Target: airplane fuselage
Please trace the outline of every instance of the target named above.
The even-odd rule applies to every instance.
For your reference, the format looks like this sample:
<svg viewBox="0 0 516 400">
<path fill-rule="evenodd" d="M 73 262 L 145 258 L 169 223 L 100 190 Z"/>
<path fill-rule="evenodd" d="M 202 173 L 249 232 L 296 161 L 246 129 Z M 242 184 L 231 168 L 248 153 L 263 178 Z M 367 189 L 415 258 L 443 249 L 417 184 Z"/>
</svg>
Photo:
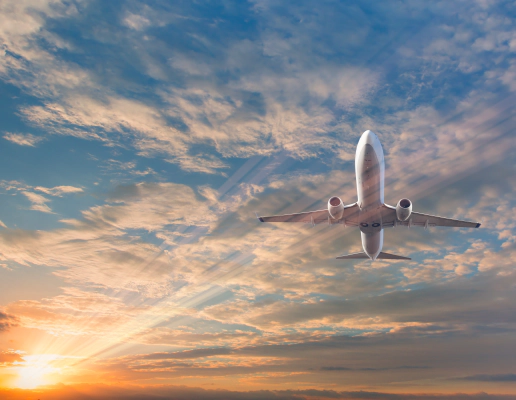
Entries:
<svg viewBox="0 0 516 400">
<path fill-rule="evenodd" d="M 383 244 L 383 234 L 381 208 L 384 203 L 384 175 L 385 171 L 383 150 L 380 142 L 377 136 L 372 132 L 368 130 L 361 137 L 357 146 L 356 153 L 355 163 L 357 186 L 357 193 L 359 210 L 359 225 L 361 232 L 362 245 L 365 253 L 374 260 L 382 250 Z"/>
</svg>

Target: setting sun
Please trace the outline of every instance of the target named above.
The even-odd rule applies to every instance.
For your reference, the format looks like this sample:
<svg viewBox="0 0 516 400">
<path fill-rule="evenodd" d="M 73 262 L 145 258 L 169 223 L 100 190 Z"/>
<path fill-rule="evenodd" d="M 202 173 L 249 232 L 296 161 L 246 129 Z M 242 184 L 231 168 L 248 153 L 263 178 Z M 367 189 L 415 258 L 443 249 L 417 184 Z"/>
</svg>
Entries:
<svg viewBox="0 0 516 400">
<path fill-rule="evenodd" d="M 59 369 L 52 365 L 52 363 L 61 357 L 54 355 L 38 355 L 36 356 L 24 356 L 25 363 L 14 368 L 17 378 L 14 383 L 14 386 L 21 389 L 31 389 L 52 383 L 48 379 L 48 375 L 59 372 Z"/>
<path fill-rule="evenodd" d="M 22 389 L 32 389 L 47 383 L 44 378 L 44 375 L 48 373 L 48 369 L 42 366 L 30 366 L 28 367 L 21 367 L 17 370 L 18 376 L 15 386 Z"/>
</svg>

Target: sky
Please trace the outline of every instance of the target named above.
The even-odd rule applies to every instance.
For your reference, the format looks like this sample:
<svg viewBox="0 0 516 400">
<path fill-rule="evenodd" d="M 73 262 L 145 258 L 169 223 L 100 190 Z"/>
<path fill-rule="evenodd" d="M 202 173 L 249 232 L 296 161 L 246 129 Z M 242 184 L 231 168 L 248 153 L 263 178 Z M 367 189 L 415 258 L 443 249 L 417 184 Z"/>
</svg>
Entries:
<svg viewBox="0 0 516 400">
<path fill-rule="evenodd" d="M 3 398 L 45 398 L 130 398 L 369 399 L 447 398 L 468 399 L 507 399 L 516 397 L 516 167 L 516 7 L 514 2 L 490 0 L 424 1 L 241 0 L 199 1 L 1 0 L 0 11 L 0 392 Z M 369 129 L 378 134 L 386 156 L 385 200 L 389 205 L 410 197 L 415 211 L 482 222 L 480 230 L 404 227 L 385 230 L 384 251 L 411 257 L 412 261 L 335 260 L 339 255 L 362 251 L 357 227 L 258 223 L 256 216 L 324 209 L 330 196 L 340 196 L 347 205 L 356 201 L 354 154 L 361 133 Z"/>
</svg>

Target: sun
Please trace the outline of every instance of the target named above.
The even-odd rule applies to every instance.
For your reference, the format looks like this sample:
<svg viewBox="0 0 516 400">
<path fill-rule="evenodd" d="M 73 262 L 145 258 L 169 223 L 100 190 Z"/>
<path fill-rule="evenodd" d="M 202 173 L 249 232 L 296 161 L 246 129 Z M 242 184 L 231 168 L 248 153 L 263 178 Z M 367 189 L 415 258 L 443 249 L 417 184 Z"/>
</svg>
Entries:
<svg viewBox="0 0 516 400">
<path fill-rule="evenodd" d="M 40 366 L 34 365 L 36 366 L 26 366 L 17 368 L 18 379 L 15 384 L 16 387 L 23 389 L 33 389 L 39 386 L 47 384 L 44 376 L 52 371 L 51 367 Z"/>
<path fill-rule="evenodd" d="M 15 382 L 14 386 L 21 389 L 33 389 L 37 387 L 50 384 L 48 377 L 51 374 L 59 373 L 61 369 L 55 367 L 55 361 L 60 358 L 60 356 L 52 355 L 31 355 L 27 356 L 24 356 L 24 362 L 15 367 L 15 371 L 18 376 L 17 380 Z"/>
</svg>

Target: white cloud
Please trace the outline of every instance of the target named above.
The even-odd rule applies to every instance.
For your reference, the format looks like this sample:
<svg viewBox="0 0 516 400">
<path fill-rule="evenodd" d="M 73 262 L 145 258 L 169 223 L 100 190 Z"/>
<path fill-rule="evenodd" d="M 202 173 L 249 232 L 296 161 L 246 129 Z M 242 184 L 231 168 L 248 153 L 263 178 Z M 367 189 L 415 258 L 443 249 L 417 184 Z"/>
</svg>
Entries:
<svg viewBox="0 0 516 400">
<path fill-rule="evenodd" d="M 218 172 L 217 169 L 229 168 L 229 166 L 211 155 L 201 155 L 192 157 L 190 156 L 182 156 L 171 159 L 165 160 L 171 163 L 178 164 L 184 171 L 199 172 L 213 174 Z"/>
<path fill-rule="evenodd" d="M 159 153 L 173 155 L 184 155 L 188 148 L 187 143 L 191 141 L 187 136 L 176 129 L 167 125 L 159 110 L 137 101 L 118 97 L 109 97 L 104 102 L 85 96 L 78 95 L 67 99 L 62 99 L 61 103 L 46 104 L 46 106 L 36 106 L 28 107 L 22 110 L 27 119 L 35 124 L 54 129 L 59 133 L 90 139 L 102 140 L 113 145 L 123 141 L 125 136 L 130 132 L 129 138 L 140 153 L 148 155 Z M 74 128 L 69 128 L 70 124 Z"/>
<path fill-rule="evenodd" d="M 83 192 L 83 189 L 81 188 L 76 187 L 72 186 L 57 186 L 52 188 L 48 188 L 39 186 L 35 187 L 34 186 L 34 190 L 38 191 L 54 196 L 60 197 L 65 194 L 75 193 L 79 193 Z"/>
<path fill-rule="evenodd" d="M 50 95 L 57 96 L 67 90 L 88 85 L 93 86 L 87 72 L 72 64 L 60 60 L 51 53 L 37 44 L 37 37 L 43 37 L 56 48 L 68 46 L 63 40 L 45 31 L 46 18 L 61 18 L 72 17 L 78 13 L 75 5 L 59 0 L 44 0 L 40 1 L 28 0 L 5 0 L 0 5 L 0 40 L 3 44 L 6 55 L 0 59 L 0 74 L 4 79 L 21 87 L 30 93 L 39 97 L 44 97 Z"/>
<path fill-rule="evenodd" d="M 509 67 L 504 69 L 501 71 L 496 71 L 493 75 L 493 76 L 498 78 L 501 82 L 508 86 L 509 88 L 512 92 L 516 92 L 516 62 L 512 61 Z"/>
<path fill-rule="evenodd" d="M 254 42 L 233 40 L 226 52 L 219 55 L 215 63 L 207 62 L 203 57 L 194 60 L 189 56 L 176 52 L 162 66 L 150 52 L 142 51 L 139 55 L 146 69 L 159 71 L 159 79 L 166 80 L 172 69 L 178 69 L 185 73 L 187 89 L 169 88 L 163 96 L 170 106 L 160 107 L 140 101 L 114 95 L 111 87 L 100 87 L 92 77 L 91 72 L 66 62 L 53 52 L 38 47 L 36 37 L 43 36 L 54 41 L 56 46 L 73 50 L 71 46 L 45 30 L 45 17 L 58 18 L 76 16 L 77 11 L 70 5 L 54 1 L 35 6 L 31 3 L 14 3 L 4 10 L 14 19 L 23 19 L 27 14 L 34 18 L 34 29 L 20 29 L 11 44 L 13 52 L 24 58 L 26 64 L 11 57 L 4 72 L 6 78 L 43 99 L 44 106 L 27 106 L 21 111 L 28 121 L 51 132 L 102 141 L 110 145 L 131 144 L 141 155 L 150 156 L 161 154 L 187 171 L 213 173 L 227 166 L 214 154 L 205 155 L 192 152 L 194 146 L 200 144 L 212 146 L 224 157 L 246 157 L 256 154 L 267 155 L 284 150 L 296 158 L 313 157 L 328 151 L 346 155 L 340 147 L 341 143 L 326 139 L 335 122 L 335 116 L 321 104 L 326 101 L 334 101 L 338 107 L 347 109 L 365 101 L 378 82 L 378 75 L 364 68 L 329 66 L 288 71 L 282 59 L 273 60 L 282 68 L 264 64 L 264 70 L 251 69 L 251 73 L 226 85 L 216 85 L 195 78 L 216 74 L 226 61 L 232 70 L 247 69 L 250 64 L 246 57 L 240 57 L 243 51 L 266 55 L 270 53 L 259 38 Z M 174 13 L 159 13 L 146 6 L 136 13 L 127 11 L 122 22 L 132 29 L 141 30 L 151 25 L 164 26 L 171 21 L 190 19 Z M 250 108 L 245 99 L 254 91 L 262 96 L 265 109 L 258 112 Z M 178 118 L 186 125 L 187 131 L 178 130 L 168 123 L 168 117 Z M 33 5 L 40 13 L 37 18 L 31 12 Z"/>
<path fill-rule="evenodd" d="M 123 20 L 124 25 L 132 29 L 139 31 L 143 30 L 148 27 L 152 25 L 152 22 L 148 19 L 142 15 L 139 14 L 127 13 L 126 17 Z"/>
<path fill-rule="evenodd" d="M 82 188 L 66 185 L 58 186 L 50 188 L 39 186 L 34 187 L 18 181 L 4 181 L 0 181 L 0 188 L 4 189 L 8 192 L 13 191 L 17 194 L 23 194 L 32 204 L 30 208 L 32 210 L 48 213 L 53 213 L 52 209 L 47 205 L 51 200 L 36 192 L 41 192 L 56 197 L 61 197 L 65 195 L 84 192 Z"/>
<path fill-rule="evenodd" d="M 3 137 L 7 140 L 14 143 L 22 146 L 26 146 L 35 147 L 36 144 L 43 140 L 43 138 L 29 134 L 10 133 L 8 132 L 9 133 L 5 133 Z"/>
<path fill-rule="evenodd" d="M 110 204 L 93 207 L 83 212 L 83 218 L 62 220 L 68 227 L 47 232 L 15 231 L 5 231 L 0 239 L 6 246 L 2 251 L 1 260 L 11 260 L 24 265 L 31 264 L 53 266 L 66 266 L 66 269 L 55 273 L 70 281 L 145 292 L 152 296 L 161 295 L 169 290 L 167 282 L 173 277 L 169 275 L 173 270 L 171 265 L 156 245 L 137 240 L 139 234 L 130 234 L 131 229 L 157 232 L 164 231 L 167 225 L 211 227 L 218 218 L 205 202 L 199 201 L 193 190 L 187 186 L 169 183 L 143 183 L 121 187 L 110 196 Z M 51 212 L 46 203 L 50 200 L 43 196 L 30 192 L 21 192 L 33 202 L 33 209 L 46 212 Z"/>
<path fill-rule="evenodd" d="M 42 212 L 47 213 L 52 213 L 52 211 L 48 205 L 46 203 L 50 201 L 50 200 L 41 195 L 32 192 L 22 191 L 21 193 L 27 197 L 32 204 L 30 209 L 33 210 Z"/>
</svg>

